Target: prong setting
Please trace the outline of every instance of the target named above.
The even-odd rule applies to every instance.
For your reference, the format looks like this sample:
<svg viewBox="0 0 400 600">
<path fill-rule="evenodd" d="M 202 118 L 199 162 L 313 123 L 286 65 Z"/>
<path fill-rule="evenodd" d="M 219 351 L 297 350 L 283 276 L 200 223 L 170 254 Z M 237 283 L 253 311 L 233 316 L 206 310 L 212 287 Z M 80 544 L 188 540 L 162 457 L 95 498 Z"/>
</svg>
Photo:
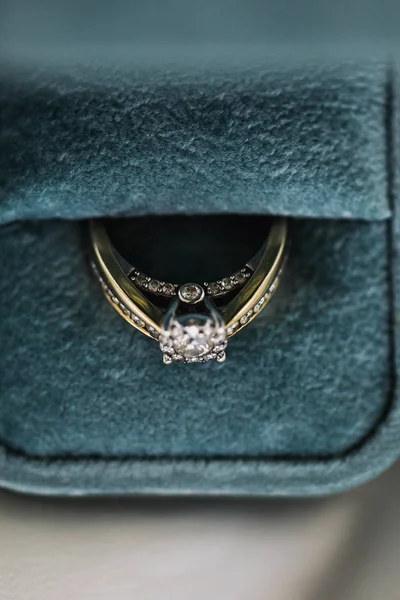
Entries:
<svg viewBox="0 0 400 600">
<path fill-rule="evenodd" d="M 206 362 L 210 360 L 222 360 L 227 343 L 227 334 L 225 326 L 220 316 L 211 302 L 206 300 L 204 307 L 208 313 L 188 313 L 178 314 L 179 304 L 178 299 L 171 307 L 163 322 L 160 335 L 160 347 L 164 356 L 168 356 L 167 363 L 174 362 L 193 363 Z"/>
</svg>

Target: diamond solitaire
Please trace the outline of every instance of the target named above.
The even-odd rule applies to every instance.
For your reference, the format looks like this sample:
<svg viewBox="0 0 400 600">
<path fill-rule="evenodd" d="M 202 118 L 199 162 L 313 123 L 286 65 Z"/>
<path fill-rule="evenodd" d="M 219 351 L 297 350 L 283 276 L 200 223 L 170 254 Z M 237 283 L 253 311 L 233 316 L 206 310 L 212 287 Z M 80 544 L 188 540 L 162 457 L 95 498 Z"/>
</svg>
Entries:
<svg viewBox="0 0 400 600">
<path fill-rule="evenodd" d="M 175 301 L 168 312 L 163 322 L 160 334 L 160 347 L 163 353 L 163 360 L 166 365 L 174 361 L 179 362 L 204 362 L 214 359 L 222 363 L 225 359 L 225 350 L 227 343 L 227 336 L 224 324 L 218 313 L 210 302 L 206 300 L 204 304 L 208 314 L 190 312 L 182 314 L 178 314 L 181 307 L 179 301 Z M 193 294 L 193 303 L 197 302 L 198 295 Z M 201 291 L 201 286 L 197 286 Z"/>
</svg>

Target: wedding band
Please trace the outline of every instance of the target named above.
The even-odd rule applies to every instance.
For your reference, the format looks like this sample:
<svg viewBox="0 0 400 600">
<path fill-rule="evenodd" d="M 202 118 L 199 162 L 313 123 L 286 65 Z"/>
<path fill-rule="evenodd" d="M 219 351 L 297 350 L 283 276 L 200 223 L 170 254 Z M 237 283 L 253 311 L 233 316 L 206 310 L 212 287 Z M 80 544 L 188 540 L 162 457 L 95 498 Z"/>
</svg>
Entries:
<svg viewBox="0 0 400 600">
<path fill-rule="evenodd" d="M 225 360 L 225 350 L 229 339 L 252 321 L 267 305 L 277 289 L 287 256 L 287 223 L 285 218 L 275 218 L 271 224 L 264 243 L 258 253 L 240 270 L 220 280 L 203 283 L 189 282 L 181 284 L 159 280 L 138 270 L 123 257 L 111 241 L 105 220 L 92 220 L 89 227 L 91 243 L 91 265 L 107 299 L 118 313 L 135 328 L 159 343 L 165 365 L 174 362 L 188 363 L 205 362 L 214 359 L 220 362 Z"/>
</svg>

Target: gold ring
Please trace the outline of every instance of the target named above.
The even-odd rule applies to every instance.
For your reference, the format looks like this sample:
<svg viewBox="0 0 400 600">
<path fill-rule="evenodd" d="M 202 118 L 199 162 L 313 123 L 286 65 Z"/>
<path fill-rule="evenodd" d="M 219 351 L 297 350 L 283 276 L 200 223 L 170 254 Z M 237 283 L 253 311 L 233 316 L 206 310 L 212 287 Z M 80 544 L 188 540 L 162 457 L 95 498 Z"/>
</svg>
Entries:
<svg viewBox="0 0 400 600">
<path fill-rule="evenodd" d="M 287 221 L 283 218 L 275 218 L 266 235 L 266 240 L 257 254 L 239 271 L 220 280 L 203 283 L 189 282 L 181 285 L 156 279 L 137 270 L 120 254 L 111 241 L 105 221 L 92 220 L 89 225 L 91 244 L 91 264 L 106 297 L 114 308 L 129 324 L 159 343 L 165 364 L 176 362 L 188 363 L 205 362 L 214 359 L 222 363 L 226 359 L 225 350 L 229 339 L 249 323 L 265 308 L 277 289 L 287 256 Z"/>
</svg>

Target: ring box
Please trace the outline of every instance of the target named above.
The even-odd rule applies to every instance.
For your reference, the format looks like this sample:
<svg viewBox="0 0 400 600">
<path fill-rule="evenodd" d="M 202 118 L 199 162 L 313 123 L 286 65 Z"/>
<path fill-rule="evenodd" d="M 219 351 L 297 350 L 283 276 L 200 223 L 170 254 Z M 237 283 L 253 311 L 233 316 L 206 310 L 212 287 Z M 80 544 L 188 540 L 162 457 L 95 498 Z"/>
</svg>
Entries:
<svg viewBox="0 0 400 600">
<path fill-rule="evenodd" d="M 267 60 L 260 49 L 244 56 L 239 52 L 213 60 L 191 56 L 146 56 L 140 48 L 127 59 L 86 61 L 7 57 L 2 62 L 2 186 L 0 208 L 1 287 L 0 334 L 0 484 L 10 489 L 45 494 L 188 494 L 292 495 L 325 494 L 360 484 L 387 468 L 400 454 L 400 412 L 397 383 L 398 225 L 397 217 L 399 120 L 397 71 L 385 61 L 341 60 L 302 62 Z M 205 215 L 233 214 L 262 219 L 271 214 L 290 217 L 292 251 L 287 266 L 287 285 L 266 311 L 228 345 L 226 364 L 163 366 L 156 346 L 128 326 L 106 303 L 90 273 L 82 235 L 82 221 L 94 217 L 165 217 L 165 229 L 157 244 L 170 244 L 174 217 L 184 213 L 197 221 Z"/>
</svg>

